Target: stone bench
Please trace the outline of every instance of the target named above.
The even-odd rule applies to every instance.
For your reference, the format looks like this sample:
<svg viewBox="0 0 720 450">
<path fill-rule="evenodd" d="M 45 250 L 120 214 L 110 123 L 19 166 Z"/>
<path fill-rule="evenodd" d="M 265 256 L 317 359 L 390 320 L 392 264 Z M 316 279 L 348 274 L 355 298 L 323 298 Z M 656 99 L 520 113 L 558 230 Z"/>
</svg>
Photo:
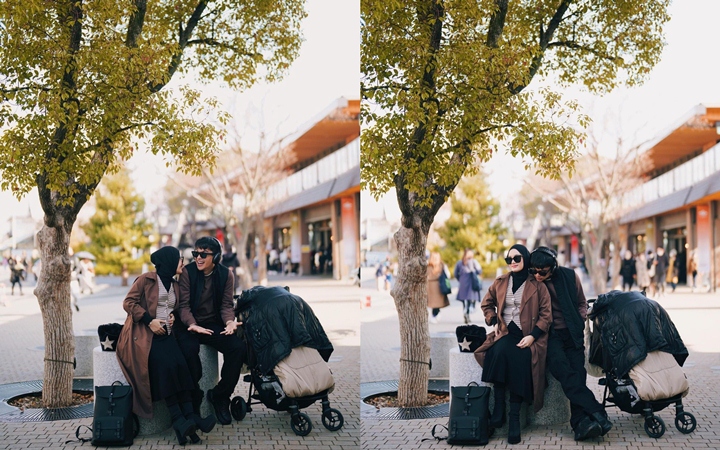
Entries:
<svg viewBox="0 0 720 450">
<path fill-rule="evenodd" d="M 93 351 L 99 341 L 98 335 L 96 331 L 81 331 L 74 334 L 76 368 L 74 372 L 74 378 L 93 378 Z"/>
<path fill-rule="evenodd" d="M 570 406 L 569 401 L 565 396 L 559 383 L 547 370 L 546 375 L 548 384 L 544 394 L 544 407 L 535 414 L 532 407 L 523 403 L 520 413 L 520 421 L 523 426 L 532 425 L 559 425 L 570 421 Z M 481 381 L 482 373 L 482 368 L 475 359 L 474 353 L 466 352 L 460 352 L 456 345 L 449 353 L 450 386 L 464 386 L 473 381 L 482 386 L 492 386 L 492 383 L 485 383 Z M 505 426 L 496 432 L 500 436 L 507 434 L 507 421 Z M 494 404 L 494 392 L 491 391 L 490 401 L 491 409 Z M 506 411 L 509 411 L 509 394 L 506 403 Z"/>
<path fill-rule="evenodd" d="M 115 352 L 102 351 L 101 346 L 93 348 L 93 377 L 95 386 L 111 385 L 115 381 L 120 381 L 124 384 L 128 384 L 119 365 Z M 203 369 L 199 386 L 204 392 L 216 386 L 219 378 L 218 352 L 210 346 L 200 345 L 200 358 Z M 144 436 L 163 432 L 171 427 L 171 417 L 163 400 L 153 403 L 153 418 L 149 420 L 140 420 L 140 428 L 139 435 Z M 204 417 L 215 412 L 205 397 L 201 406 L 201 414 Z"/>
<path fill-rule="evenodd" d="M 452 349 L 458 347 L 455 332 L 436 332 L 430 334 L 430 341 L 431 349 L 430 356 L 432 363 L 432 367 L 430 370 L 430 378 L 437 379 L 445 379 L 449 378 L 449 363 L 448 352 Z"/>
</svg>

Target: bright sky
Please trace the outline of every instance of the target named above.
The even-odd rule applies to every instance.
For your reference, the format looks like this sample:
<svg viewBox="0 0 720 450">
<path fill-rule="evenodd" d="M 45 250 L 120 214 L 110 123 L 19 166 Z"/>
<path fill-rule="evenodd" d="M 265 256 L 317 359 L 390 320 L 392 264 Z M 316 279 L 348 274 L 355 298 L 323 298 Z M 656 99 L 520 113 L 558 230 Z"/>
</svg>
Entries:
<svg viewBox="0 0 720 450">
<path fill-rule="evenodd" d="M 259 128 L 258 111 L 264 110 L 264 127 L 272 132 L 279 127 L 279 135 L 286 135 L 296 130 L 303 123 L 314 116 L 339 97 L 359 99 L 360 26 L 359 22 L 360 0 L 307 0 L 306 6 L 307 16 L 303 24 L 304 41 L 298 57 L 283 80 L 272 85 L 260 84 L 243 93 L 237 93 L 214 84 L 204 88 L 205 95 L 218 97 L 236 119 L 238 131 L 247 131 L 249 136 L 256 134 L 246 127 Z M 163 161 L 149 153 L 141 153 L 128 162 L 136 189 L 146 195 L 148 203 L 153 204 L 152 194 L 165 186 L 167 170 Z M 7 223 L 12 214 L 26 215 L 29 207 L 36 219 L 43 218 L 36 191 L 32 191 L 19 203 L 7 192 L 0 192 L 0 232 L 4 232 Z"/>
<path fill-rule="evenodd" d="M 720 15 L 720 3 L 716 0 L 685 0 L 673 2 L 670 8 L 671 19 L 666 28 L 666 46 L 659 64 L 654 68 L 645 84 L 639 88 L 617 90 L 601 99 L 577 90 L 567 90 L 566 97 L 580 99 L 586 113 L 593 111 L 610 114 L 620 110 L 625 129 L 632 134 L 639 128 L 643 132 L 638 137 L 643 141 L 666 129 L 696 104 L 720 105 L 720 84 L 718 80 L 720 64 L 715 54 L 717 19 Z M 502 201 L 503 209 L 512 207 L 522 186 L 521 180 L 525 173 L 522 162 L 505 154 L 498 154 L 484 167 L 490 174 L 488 178 L 492 192 Z M 377 205 L 368 194 L 363 193 L 362 214 L 367 217 L 379 217 L 385 209 L 385 214 L 391 218 L 399 217 L 394 194 L 387 196 Z"/>
</svg>

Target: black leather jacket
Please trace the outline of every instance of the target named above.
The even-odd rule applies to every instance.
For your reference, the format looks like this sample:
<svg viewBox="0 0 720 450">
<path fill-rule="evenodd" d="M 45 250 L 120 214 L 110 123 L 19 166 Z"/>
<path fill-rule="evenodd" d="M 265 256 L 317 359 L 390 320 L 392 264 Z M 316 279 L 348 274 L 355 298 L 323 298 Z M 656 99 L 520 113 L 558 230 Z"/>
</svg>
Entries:
<svg viewBox="0 0 720 450">
<path fill-rule="evenodd" d="M 300 297 L 281 287 L 266 287 L 258 286 L 242 292 L 238 299 L 236 310 L 239 320 L 243 321 L 245 337 L 251 345 L 255 358 L 255 367 L 265 376 L 283 359 L 290 354 L 293 347 L 304 346 L 316 349 L 327 363 L 334 349 L 322 326 L 309 305 Z"/>
<path fill-rule="evenodd" d="M 688 356 L 688 351 L 668 314 L 656 301 L 647 298 L 639 291 L 624 292 L 615 290 L 599 295 L 589 316 L 601 334 L 602 353 L 591 347 L 590 355 L 603 353 L 604 357 L 602 362 L 590 360 L 592 363 L 599 364 L 607 371 L 622 379 L 637 364 L 645 359 L 649 352 L 659 350 L 672 354 L 681 367 Z"/>
</svg>

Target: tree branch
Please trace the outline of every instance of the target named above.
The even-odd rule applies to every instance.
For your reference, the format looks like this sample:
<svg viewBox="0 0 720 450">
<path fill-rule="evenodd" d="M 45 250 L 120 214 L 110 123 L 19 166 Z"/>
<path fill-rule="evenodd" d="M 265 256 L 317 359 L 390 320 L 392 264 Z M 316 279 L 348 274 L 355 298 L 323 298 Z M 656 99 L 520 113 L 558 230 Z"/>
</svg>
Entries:
<svg viewBox="0 0 720 450">
<path fill-rule="evenodd" d="M 547 48 L 560 47 L 564 47 L 583 51 L 597 56 L 604 59 L 614 62 L 622 62 L 624 61 L 621 57 L 617 56 L 613 56 L 608 54 L 599 52 L 594 49 L 578 43 L 574 41 L 556 41 L 547 44 Z"/>
<path fill-rule="evenodd" d="M 199 39 L 191 40 L 186 43 L 186 47 L 194 45 L 206 45 L 218 47 L 231 50 L 239 54 L 251 57 L 262 56 L 260 53 L 250 53 L 243 50 L 230 44 L 223 42 L 217 40 L 213 38 L 205 38 L 203 39 Z"/>
<path fill-rule="evenodd" d="M 528 86 L 540 68 L 542 64 L 543 57 L 549 43 L 562 20 L 565 13 L 569 7 L 572 0 L 563 0 L 557 9 L 550 21 L 546 30 L 543 30 L 543 26 L 540 27 L 540 32 L 539 51 L 533 58 L 530 66 L 527 80 L 525 84 L 517 86 L 510 85 L 510 90 L 513 95 L 517 95 Z"/>
<path fill-rule="evenodd" d="M 142 33 L 147 6 L 147 0 L 134 0 L 134 10 L 129 18 L 128 27 L 125 44 L 128 48 L 136 48 L 138 39 Z"/>
<path fill-rule="evenodd" d="M 487 47 L 496 48 L 503 31 L 508 7 L 508 0 L 496 0 L 497 9 L 493 14 L 490 20 L 486 42 Z"/>
<path fill-rule="evenodd" d="M 149 87 L 151 92 L 158 92 L 170 81 L 177 70 L 182 60 L 182 55 L 193 32 L 202 17 L 203 12 L 207 6 L 208 2 L 207 0 L 200 0 L 186 25 L 184 29 L 181 24 L 179 25 L 178 50 L 173 56 L 167 71 L 167 77 L 165 81 Z"/>
</svg>

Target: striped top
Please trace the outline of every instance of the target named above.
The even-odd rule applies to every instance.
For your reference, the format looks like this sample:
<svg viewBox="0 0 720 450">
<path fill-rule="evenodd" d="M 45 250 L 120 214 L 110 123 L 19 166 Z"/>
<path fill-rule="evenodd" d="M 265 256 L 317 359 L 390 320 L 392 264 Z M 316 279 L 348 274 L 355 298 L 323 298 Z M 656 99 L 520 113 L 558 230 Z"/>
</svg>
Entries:
<svg viewBox="0 0 720 450">
<path fill-rule="evenodd" d="M 507 326 L 513 321 L 521 329 L 520 319 L 519 317 L 521 301 L 525 285 L 525 282 L 519 287 L 515 293 L 512 292 L 513 285 L 513 281 L 512 277 L 509 277 L 509 282 L 506 294 L 504 308 L 502 314 L 503 320 Z"/>
<path fill-rule="evenodd" d="M 159 290 L 159 294 L 156 314 L 156 318 L 166 322 L 167 323 L 168 318 L 175 306 L 176 302 L 176 298 L 173 285 L 172 284 L 169 292 L 166 290 L 162 282 L 158 282 Z M 169 324 L 166 328 L 169 335 L 171 331 Z"/>
</svg>

